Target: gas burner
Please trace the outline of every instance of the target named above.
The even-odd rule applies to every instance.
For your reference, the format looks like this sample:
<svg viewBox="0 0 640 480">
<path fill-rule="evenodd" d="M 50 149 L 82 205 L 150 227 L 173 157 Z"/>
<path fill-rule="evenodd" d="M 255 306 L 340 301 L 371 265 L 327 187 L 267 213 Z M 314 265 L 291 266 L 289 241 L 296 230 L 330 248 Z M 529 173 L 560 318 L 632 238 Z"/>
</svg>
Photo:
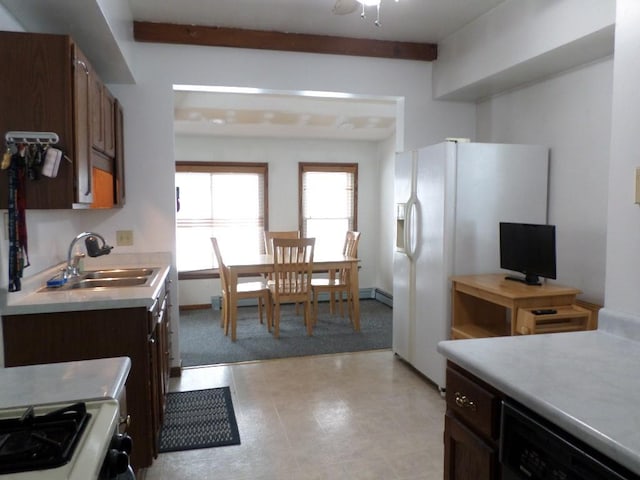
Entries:
<svg viewBox="0 0 640 480">
<path fill-rule="evenodd" d="M 4 474 L 53 468 L 66 464 L 72 457 L 76 446 L 91 417 L 82 401 L 41 415 L 35 415 L 33 407 L 28 407 L 20 418 L 12 418 L 0 420 L 0 474 Z"/>
</svg>

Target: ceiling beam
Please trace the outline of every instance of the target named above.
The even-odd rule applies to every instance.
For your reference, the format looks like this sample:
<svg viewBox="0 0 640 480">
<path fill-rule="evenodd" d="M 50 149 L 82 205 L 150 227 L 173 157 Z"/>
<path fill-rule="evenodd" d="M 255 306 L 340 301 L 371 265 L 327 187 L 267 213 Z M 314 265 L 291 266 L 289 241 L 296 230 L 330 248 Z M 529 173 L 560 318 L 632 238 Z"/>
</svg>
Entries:
<svg viewBox="0 0 640 480">
<path fill-rule="evenodd" d="M 389 41 L 318 35 L 219 27 L 134 21 L 134 40 L 142 42 L 164 43 L 260 49 L 342 55 L 348 55 L 426 61 L 434 61 L 437 57 L 437 44 Z"/>
</svg>

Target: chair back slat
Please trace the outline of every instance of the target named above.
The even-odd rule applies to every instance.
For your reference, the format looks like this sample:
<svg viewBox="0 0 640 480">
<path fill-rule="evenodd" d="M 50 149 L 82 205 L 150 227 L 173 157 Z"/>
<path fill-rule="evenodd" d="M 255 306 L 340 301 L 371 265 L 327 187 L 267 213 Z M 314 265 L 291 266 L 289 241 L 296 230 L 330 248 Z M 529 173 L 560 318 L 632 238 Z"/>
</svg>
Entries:
<svg viewBox="0 0 640 480">
<path fill-rule="evenodd" d="M 345 236 L 345 240 L 343 248 L 343 255 L 350 257 L 357 257 L 357 253 L 360 236 L 362 232 L 352 231 L 347 231 Z M 339 277 L 342 283 L 346 283 L 348 279 L 349 271 L 346 269 L 341 269 L 339 272 Z"/>
<path fill-rule="evenodd" d="M 273 243 L 275 295 L 279 297 L 287 297 L 288 300 L 294 300 L 298 298 L 302 300 L 309 298 L 311 287 L 311 283 L 315 238 L 290 239 L 278 238 L 274 238 Z"/>
</svg>

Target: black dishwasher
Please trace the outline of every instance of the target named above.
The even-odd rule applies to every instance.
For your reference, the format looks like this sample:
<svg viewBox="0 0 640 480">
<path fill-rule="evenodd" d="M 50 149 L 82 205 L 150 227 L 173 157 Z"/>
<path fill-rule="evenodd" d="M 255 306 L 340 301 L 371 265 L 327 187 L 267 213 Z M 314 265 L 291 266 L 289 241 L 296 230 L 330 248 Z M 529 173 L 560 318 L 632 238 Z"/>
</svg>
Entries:
<svg viewBox="0 0 640 480">
<path fill-rule="evenodd" d="M 511 401 L 505 401 L 503 405 L 501 430 L 500 459 L 503 480 L 640 480 L 639 476 L 629 471 L 561 429 L 520 405 Z"/>
</svg>

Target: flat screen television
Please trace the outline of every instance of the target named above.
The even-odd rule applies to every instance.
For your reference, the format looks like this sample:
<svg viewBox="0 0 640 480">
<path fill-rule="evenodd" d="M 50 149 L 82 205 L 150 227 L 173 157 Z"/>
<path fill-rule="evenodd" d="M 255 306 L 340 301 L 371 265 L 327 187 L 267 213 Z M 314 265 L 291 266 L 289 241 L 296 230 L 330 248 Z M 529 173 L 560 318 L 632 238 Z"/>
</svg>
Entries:
<svg viewBox="0 0 640 480">
<path fill-rule="evenodd" d="M 556 260 L 555 225 L 549 225 L 500 222 L 500 268 L 524 274 L 524 277 L 510 275 L 504 278 L 511 280 L 520 281 L 529 285 L 541 285 L 539 277 L 556 279 Z"/>
</svg>

